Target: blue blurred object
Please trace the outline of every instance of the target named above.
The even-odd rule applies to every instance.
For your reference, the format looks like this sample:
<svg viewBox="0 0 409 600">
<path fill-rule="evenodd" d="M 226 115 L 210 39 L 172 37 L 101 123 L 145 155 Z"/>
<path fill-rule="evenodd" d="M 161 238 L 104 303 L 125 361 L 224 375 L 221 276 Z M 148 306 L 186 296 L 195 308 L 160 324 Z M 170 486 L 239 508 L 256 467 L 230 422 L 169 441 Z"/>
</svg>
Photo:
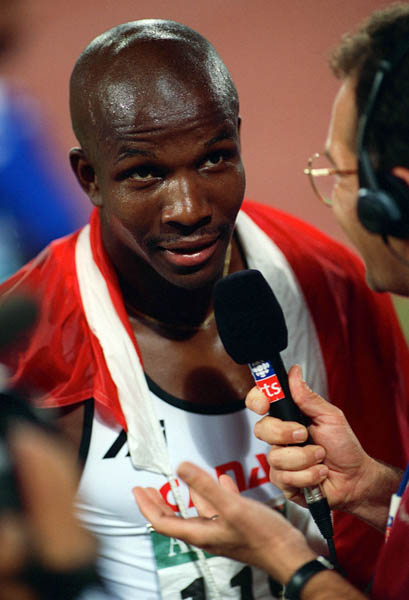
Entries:
<svg viewBox="0 0 409 600">
<path fill-rule="evenodd" d="M 23 264 L 34 256 L 53 239 L 63 236 L 82 226 L 88 217 L 85 210 L 87 203 L 83 197 L 84 210 L 79 210 L 81 190 L 73 179 L 72 185 L 56 158 L 55 146 L 50 141 L 47 129 L 35 101 L 24 93 L 10 88 L 6 81 L 0 79 L 0 281 L 4 280 Z"/>
</svg>

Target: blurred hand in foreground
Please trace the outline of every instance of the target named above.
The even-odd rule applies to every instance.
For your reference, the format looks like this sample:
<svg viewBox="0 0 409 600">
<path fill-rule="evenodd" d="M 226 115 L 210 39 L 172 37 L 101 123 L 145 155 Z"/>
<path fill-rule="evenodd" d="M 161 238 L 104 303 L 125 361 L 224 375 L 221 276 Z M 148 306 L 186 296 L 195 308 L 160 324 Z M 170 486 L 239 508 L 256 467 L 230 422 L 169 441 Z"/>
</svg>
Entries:
<svg viewBox="0 0 409 600">
<path fill-rule="evenodd" d="M 33 565 L 40 566 L 42 573 L 50 571 L 60 573 L 69 572 L 94 563 L 96 551 L 96 542 L 79 524 L 73 513 L 73 505 L 78 479 L 77 467 L 72 457 L 60 440 L 31 426 L 23 424 L 14 427 L 9 436 L 10 453 L 13 458 L 23 509 L 10 509 L 0 514 L 0 600 L 36 600 L 40 597 L 31 586 L 21 580 L 27 566 Z"/>
</svg>

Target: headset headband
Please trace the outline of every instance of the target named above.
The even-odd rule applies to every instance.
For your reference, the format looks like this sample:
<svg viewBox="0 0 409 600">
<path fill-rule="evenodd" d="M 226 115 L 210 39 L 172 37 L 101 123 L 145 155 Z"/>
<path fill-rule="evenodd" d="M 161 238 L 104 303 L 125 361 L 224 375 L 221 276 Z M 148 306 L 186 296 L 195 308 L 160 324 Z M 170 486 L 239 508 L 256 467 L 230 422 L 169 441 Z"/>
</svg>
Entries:
<svg viewBox="0 0 409 600">
<path fill-rule="evenodd" d="M 409 40 L 405 38 L 398 46 L 395 52 L 389 59 L 385 59 L 380 62 L 377 69 L 363 114 L 360 118 L 358 128 L 358 168 L 360 187 L 367 187 L 373 191 L 378 190 L 378 185 L 375 173 L 371 163 L 368 150 L 366 146 L 369 127 L 379 95 L 390 75 L 398 66 L 403 58 L 409 51 Z"/>
</svg>

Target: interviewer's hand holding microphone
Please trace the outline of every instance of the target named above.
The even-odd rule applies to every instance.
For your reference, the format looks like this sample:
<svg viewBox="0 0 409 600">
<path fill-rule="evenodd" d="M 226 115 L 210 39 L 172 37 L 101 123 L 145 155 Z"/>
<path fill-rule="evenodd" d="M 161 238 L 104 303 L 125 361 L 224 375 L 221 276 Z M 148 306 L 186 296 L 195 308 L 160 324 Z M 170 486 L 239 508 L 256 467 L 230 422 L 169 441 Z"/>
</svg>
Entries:
<svg viewBox="0 0 409 600">
<path fill-rule="evenodd" d="M 303 379 L 300 366 L 296 365 L 289 370 L 289 383 L 293 399 L 303 413 L 312 420 L 308 429 L 314 443 L 303 446 L 293 445 L 304 442 L 308 436 L 307 429 L 297 423 L 285 421 L 268 416 L 263 417 L 255 426 L 255 435 L 272 446 L 268 454 L 271 481 L 282 489 L 287 498 L 303 506 L 306 505 L 301 489 L 307 486 L 312 486 L 320 484 L 331 508 L 350 512 L 381 530 L 385 530 L 390 496 L 398 487 L 401 471 L 382 464 L 370 457 L 363 449 L 340 409 L 332 405 L 310 389 Z M 255 386 L 247 395 L 246 402 L 247 407 L 260 415 L 267 415 L 269 408 L 268 401 Z"/>
</svg>

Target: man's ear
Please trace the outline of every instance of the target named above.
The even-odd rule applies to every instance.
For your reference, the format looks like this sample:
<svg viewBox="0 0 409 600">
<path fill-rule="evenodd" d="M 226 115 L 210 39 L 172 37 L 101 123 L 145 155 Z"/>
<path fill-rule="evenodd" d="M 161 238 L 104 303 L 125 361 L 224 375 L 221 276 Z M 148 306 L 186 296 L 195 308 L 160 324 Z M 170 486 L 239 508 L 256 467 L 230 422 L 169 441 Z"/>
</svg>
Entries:
<svg viewBox="0 0 409 600">
<path fill-rule="evenodd" d="M 93 167 L 86 156 L 84 150 L 81 148 L 72 148 L 69 153 L 70 164 L 75 175 L 80 185 L 95 206 L 101 206 L 102 202 L 96 174 Z"/>
<path fill-rule="evenodd" d="M 401 179 L 409 186 L 409 169 L 405 167 L 397 166 L 396 166 L 391 171 L 393 175 L 400 178 Z"/>
</svg>

